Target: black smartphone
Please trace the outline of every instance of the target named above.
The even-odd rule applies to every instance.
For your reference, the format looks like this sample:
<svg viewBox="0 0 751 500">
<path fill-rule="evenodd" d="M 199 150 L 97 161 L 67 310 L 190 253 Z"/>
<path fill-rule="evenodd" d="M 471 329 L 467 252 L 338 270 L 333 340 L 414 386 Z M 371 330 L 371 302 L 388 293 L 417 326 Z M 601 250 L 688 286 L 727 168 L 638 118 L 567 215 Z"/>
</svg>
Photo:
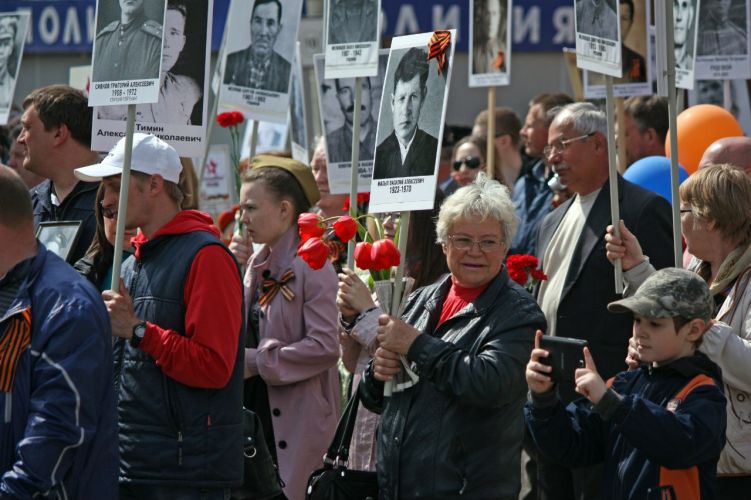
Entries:
<svg viewBox="0 0 751 500">
<path fill-rule="evenodd" d="M 540 347 L 548 351 L 549 353 L 548 357 L 540 359 L 540 363 L 552 366 L 551 379 L 555 382 L 573 382 L 575 379 L 574 375 L 576 369 L 584 367 L 584 358 L 582 348 L 588 345 L 588 341 L 572 338 L 543 335 L 540 342 Z"/>
</svg>

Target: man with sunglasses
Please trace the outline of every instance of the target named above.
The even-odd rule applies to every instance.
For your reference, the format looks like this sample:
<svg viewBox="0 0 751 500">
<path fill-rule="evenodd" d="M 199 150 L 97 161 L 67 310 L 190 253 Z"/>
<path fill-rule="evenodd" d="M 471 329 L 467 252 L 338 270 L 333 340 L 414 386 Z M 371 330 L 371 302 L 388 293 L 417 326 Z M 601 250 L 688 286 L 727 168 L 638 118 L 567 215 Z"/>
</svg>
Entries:
<svg viewBox="0 0 751 500">
<path fill-rule="evenodd" d="M 612 266 L 606 258 L 604 236 L 611 219 L 605 114 L 589 103 L 574 103 L 562 108 L 550 124 L 547 146 L 542 150 L 547 162 L 574 196 L 545 217 L 540 226 L 537 254 L 548 280 L 542 282 L 536 291 L 537 300 L 549 323 L 546 334 L 587 340 L 599 371 L 606 380 L 625 368 L 624 359 L 632 329 L 630 318 L 608 314 L 607 304 L 620 298 L 615 292 Z M 648 247 L 651 263 L 657 268 L 673 266 L 671 210 L 665 199 L 618 176 L 618 194 L 620 215 L 627 227 L 634 228 L 643 247 Z M 575 490 L 584 499 L 600 498 L 599 467 L 572 470 L 546 461 L 541 455 L 538 459 L 538 479 L 541 492 L 546 499 L 573 499 Z M 558 387 L 562 401 L 569 403 L 577 396 L 571 383 L 561 382 Z"/>
</svg>

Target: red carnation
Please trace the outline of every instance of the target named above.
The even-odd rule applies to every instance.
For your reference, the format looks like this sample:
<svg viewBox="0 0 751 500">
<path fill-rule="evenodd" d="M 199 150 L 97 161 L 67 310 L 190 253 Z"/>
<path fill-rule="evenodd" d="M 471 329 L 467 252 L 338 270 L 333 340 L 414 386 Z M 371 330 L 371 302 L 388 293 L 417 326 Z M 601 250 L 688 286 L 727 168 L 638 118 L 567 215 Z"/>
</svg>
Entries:
<svg viewBox="0 0 751 500">
<path fill-rule="evenodd" d="M 355 262 L 358 268 L 368 270 L 373 268 L 373 261 L 371 257 L 372 248 L 373 244 L 366 242 L 360 242 L 355 246 L 354 255 Z"/>
<path fill-rule="evenodd" d="M 548 276 L 540 269 L 531 269 L 531 274 L 533 279 L 539 281 L 543 281 L 548 279 Z"/>
<path fill-rule="evenodd" d="M 527 276 L 525 272 L 521 270 L 509 268 L 508 271 L 509 277 L 518 284 L 523 286 L 526 285 L 527 280 Z"/>
<path fill-rule="evenodd" d="M 354 218 L 348 215 L 339 218 L 333 225 L 334 232 L 341 241 L 345 243 L 352 239 L 355 235 L 357 231 L 357 223 Z"/>
<path fill-rule="evenodd" d="M 312 237 L 303 242 L 298 248 L 297 253 L 312 269 L 320 269 L 324 266 L 328 259 L 329 252 L 329 248 L 321 238 L 317 237 Z"/>
<path fill-rule="evenodd" d="M 392 240 L 386 239 L 382 239 L 373 243 L 371 251 L 371 258 L 373 262 L 373 268 L 376 270 L 382 270 L 399 264 L 400 260 L 400 254 L 397 248 L 394 244 Z"/>
<path fill-rule="evenodd" d="M 303 243 L 304 242 L 311 238 L 318 238 L 322 237 L 325 231 L 325 225 L 322 218 L 318 215 L 310 212 L 306 212 L 298 215 L 298 228 L 300 237 Z"/>
<path fill-rule="evenodd" d="M 237 111 L 230 111 L 228 112 L 224 112 L 217 115 L 216 120 L 219 125 L 224 128 L 241 124 L 244 122 L 244 118 L 243 114 Z"/>
</svg>

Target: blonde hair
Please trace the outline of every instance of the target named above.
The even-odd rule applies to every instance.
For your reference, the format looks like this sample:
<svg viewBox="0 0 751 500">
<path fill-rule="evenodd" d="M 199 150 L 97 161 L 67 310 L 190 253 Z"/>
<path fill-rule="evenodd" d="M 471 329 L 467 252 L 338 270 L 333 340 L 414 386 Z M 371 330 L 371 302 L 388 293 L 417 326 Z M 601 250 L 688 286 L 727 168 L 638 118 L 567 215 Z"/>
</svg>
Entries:
<svg viewBox="0 0 751 500">
<path fill-rule="evenodd" d="M 714 228 L 725 238 L 731 241 L 736 241 L 740 245 L 751 242 L 751 178 L 742 170 L 730 164 L 717 164 L 701 169 L 692 174 L 680 187 L 679 191 L 681 200 L 692 206 L 692 213 L 705 221 L 714 223 Z"/>
</svg>

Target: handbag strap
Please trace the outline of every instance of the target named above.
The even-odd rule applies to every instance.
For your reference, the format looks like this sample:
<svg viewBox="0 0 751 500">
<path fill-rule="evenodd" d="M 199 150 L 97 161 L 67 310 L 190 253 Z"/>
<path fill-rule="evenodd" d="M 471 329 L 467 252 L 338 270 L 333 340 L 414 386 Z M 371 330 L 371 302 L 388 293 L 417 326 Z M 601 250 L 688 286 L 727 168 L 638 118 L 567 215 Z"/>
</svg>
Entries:
<svg viewBox="0 0 751 500">
<path fill-rule="evenodd" d="M 359 391 L 355 390 L 352 396 L 349 400 L 341 417 L 337 425 L 336 431 L 324 459 L 324 463 L 328 464 L 341 463 L 346 463 L 348 459 L 349 448 L 356 420 L 359 403 Z"/>
</svg>

